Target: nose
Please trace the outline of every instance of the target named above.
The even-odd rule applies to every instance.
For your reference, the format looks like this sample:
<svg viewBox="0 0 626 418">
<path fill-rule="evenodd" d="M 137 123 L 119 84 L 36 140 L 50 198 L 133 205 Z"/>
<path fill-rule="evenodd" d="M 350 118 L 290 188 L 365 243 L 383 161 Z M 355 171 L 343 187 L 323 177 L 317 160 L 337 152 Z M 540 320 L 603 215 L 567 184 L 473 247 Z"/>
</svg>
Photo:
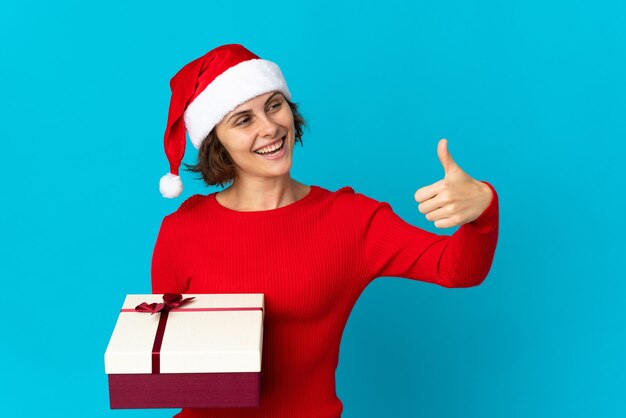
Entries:
<svg viewBox="0 0 626 418">
<path fill-rule="evenodd" d="M 261 126 L 260 131 L 263 136 L 267 136 L 273 138 L 277 136 L 279 128 L 279 125 L 271 120 L 267 115 L 263 115 L 263 116 L 259 118 Z"/>
</svg>

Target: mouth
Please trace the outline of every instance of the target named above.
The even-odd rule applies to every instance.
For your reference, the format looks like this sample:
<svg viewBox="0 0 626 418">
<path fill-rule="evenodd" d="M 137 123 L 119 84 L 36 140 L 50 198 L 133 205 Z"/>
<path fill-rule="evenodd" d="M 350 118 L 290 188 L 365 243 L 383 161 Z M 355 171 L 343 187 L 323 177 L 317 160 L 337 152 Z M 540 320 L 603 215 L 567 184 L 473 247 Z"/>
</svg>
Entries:
<svg viewBox="0 0 626 418">
<path fill-rule="evenodd" d="M 286 134 L 280 140 L 273 144 L 265 147 L 260 150 L 253 151 L 257 154 L 263 156 L 275 156 L 282 152 L 285 146 Z"/>
</svg>

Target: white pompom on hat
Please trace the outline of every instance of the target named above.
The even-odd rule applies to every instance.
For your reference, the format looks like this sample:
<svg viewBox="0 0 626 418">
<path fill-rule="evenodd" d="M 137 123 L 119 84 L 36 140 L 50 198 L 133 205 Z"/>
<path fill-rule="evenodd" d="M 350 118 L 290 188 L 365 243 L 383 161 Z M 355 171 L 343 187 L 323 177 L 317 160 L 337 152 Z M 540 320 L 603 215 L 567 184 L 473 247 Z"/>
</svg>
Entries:
<svg viewBox="0 0 626 418">
<path fill-rule="evenodd" d="M 160 192 L 164 197 L 173 198 L 181 194 L 183 187 L 179 174 L 179 169 L 185 150 L 186 137 L 185 130 L 189 135 L 190 139 L 195 148 L 199 149 L 202 142 L 210 132 L 225 116 L 239 105 L 259 95 L 272 91 L 280 91 L 288 99 L 292 98 L 279 66 L 271 61 L 263 60 L 240 44 L 227 44 L 216 48 L 187 64 L 174 75 L 170 81 L 170 86 L 172 93 L 164 141 L 165 152 L 170 163 L 170 172 L 160 179 Z"/>
</svg>

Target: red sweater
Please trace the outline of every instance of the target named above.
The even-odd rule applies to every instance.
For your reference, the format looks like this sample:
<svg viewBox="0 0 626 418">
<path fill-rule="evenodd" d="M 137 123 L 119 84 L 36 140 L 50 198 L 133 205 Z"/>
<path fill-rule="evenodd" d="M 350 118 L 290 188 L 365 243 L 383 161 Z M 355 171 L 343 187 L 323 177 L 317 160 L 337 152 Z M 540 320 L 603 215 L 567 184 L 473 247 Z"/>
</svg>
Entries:
<svg viewBox="0 0 626 418">
<path fill-rule="evenodd" d="M 434 283 L 446 287 L 467 287 L 479 285 L 489 272 L 495 251 L 498 234 L 498 200 L 494 188 L 488 183 L 494 192 L 491 203 L 477 219 L 460 227 L 452 236 L 434 234 L 407 223 L 394 213 L 388 203 L 376 201 L 346 186 L 334 192 L 312 184 L 309 194 L 292 204 L 272 210 L 243 212 L 228 209 L 217 202 L 215 194 L 191 196 L 177 210 L 163 219 L 152 257 L 152 293 L 263 293 L 265 297 L 264 341 L 262 355 L 260 408 L 183 409 L 177 416 L 187 418 L 287 418 L 300 417 L 339 418 L 344 406 L 336 395 L 335 376 L 342 334 L 352 308 L 366 286 L 379 276 L 401 277 Z"/>
</svg>

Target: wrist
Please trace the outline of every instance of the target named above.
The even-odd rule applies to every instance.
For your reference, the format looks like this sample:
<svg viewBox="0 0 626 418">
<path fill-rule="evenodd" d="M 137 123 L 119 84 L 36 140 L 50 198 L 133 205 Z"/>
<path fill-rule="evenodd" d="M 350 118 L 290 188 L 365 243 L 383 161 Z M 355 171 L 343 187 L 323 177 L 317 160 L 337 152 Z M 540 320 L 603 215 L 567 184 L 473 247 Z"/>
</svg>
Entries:
<svg viewBox="0 0 626 418">
<path fill-rule="evenodd" d="M 491 201 L 493 197 L 493 192 L 490 186 L 486 184 L 486 183 L 482 181 L 478 181 L 479 185 L 484 193 L 486 202 L 487 202 L 487 206 Z"/>
</svg>

